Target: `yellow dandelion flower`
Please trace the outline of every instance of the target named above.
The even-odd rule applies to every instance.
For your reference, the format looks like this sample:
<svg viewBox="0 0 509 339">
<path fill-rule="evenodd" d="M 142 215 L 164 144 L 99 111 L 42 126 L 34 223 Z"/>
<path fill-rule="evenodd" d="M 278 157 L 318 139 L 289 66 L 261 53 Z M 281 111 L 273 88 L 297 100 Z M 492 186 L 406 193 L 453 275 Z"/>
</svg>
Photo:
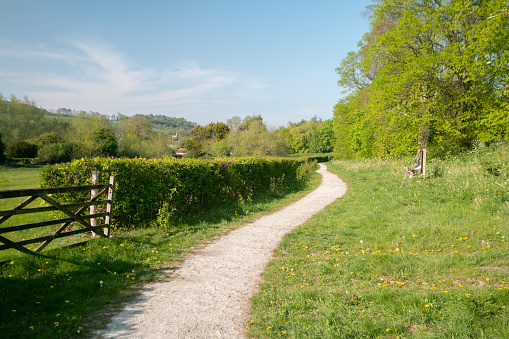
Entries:
<svg viewBox="0 0 509 339">
<path fill-rule="evenodd" d="M 466 295 L 467 299 L 468 298 L 471 296 L 468 292 Z"/>
<path fill-rule="evenodd" d="M 431 306 L 429 304 L 425 304 L 425 308 L 429 308 Z"/>
</svg>

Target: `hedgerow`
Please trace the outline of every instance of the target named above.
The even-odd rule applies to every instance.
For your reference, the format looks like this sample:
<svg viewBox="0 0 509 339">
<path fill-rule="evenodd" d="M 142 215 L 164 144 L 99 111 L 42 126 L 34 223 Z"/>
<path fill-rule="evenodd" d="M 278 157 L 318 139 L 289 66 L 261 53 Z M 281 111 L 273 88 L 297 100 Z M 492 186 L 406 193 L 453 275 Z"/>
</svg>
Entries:
<svg viewBox="0 0 509 339">
<path fill-rule="evenodd" d="M 175 216 L 190 214 L 222 202 L 249 198 L 254 194 L 268 191 L 276 186 L 302 179 L 302 175 L 296 176 L 306 161 L 286 158 L 242 158 L 215 160 L 180 159 L 168 158 L 156 159 L 100 158 L 74 160 L 76 161 L 44 167 L 41 172 L 41 187 L 49 187 L 70 186 L 91 184 L 91 171 L 96 170 L 100 171 L 101 182 L 106 182 L 112 174 L 116 179 L 113 223 L 114 227 L 140 226 L 155 219 L 160 208 L 164 206 Z M 67 195 L 59 198 L 68 202 L 86 198 Z"/>
</svg>

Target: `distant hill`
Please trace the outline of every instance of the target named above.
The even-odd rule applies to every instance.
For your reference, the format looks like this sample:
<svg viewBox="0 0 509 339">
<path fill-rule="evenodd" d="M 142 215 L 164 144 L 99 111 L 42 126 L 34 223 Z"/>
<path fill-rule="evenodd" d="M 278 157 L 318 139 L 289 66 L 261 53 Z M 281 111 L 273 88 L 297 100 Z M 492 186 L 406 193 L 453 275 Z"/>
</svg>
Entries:
<svg viewBox="0 0 509 339">
<path fill-rule="evenodd" d="M 197 124 L 197 123 L 189 121 L 182 117 L 179 118 L 162 115 L 144 114 L 136 114 L 144 117 L 146 119 L 151 123 L 154 130 L 172 131 L 174 133 L 183 133 L 187 135 Z M 74 116 L 84 112 L 72 109 L 60 108 L 51 112 L 41 109 L 46 114 L 54 116 Z M 95 112 L 87 112 L 94 114 L 99 114 L 106 117 L 109 121 L 121 121 L 128 120 L 130 117 L 126 115 L 119 113 L 111 115 L 106 115 Z"/>
<path fill-rule="evenodd" d="M 183 118 L 170 117 L 163 115 L 157 115 L 149 114 L 144 116 L 149 119 L 152 123 L 154 129 L 161 130 L 182 130 L 189 131 L 193 129 L 198 123 L 188 121 Z"/>
</svg>

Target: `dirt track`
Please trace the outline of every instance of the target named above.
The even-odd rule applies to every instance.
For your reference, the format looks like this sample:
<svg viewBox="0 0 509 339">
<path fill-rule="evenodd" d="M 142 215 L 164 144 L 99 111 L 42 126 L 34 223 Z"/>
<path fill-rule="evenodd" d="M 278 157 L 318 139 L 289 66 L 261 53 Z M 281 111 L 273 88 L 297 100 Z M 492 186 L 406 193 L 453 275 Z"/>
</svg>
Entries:
<svg viewBox="0 0 509 339">
<path fill-rule="evenodd" d="M 309 218 L 340 197 L 346 192 L 346 184 L 336 176 L 326 171 L 325 165 L 320 165 L 319 173 L 323 176 L 322 184 L 314 191 L 288 207 L 259 219 L 225 235 L 185 261 L 180 269 L 170 272 L 174 277 L 168 281 L 147 286 L 135 302 L 126 306 L 122 311 L 113 317 L 107 329 L 96 333 L 97 338 L 242 338 L 249 313 L 249 300 L 255 292 L 260 280 L 260 275 L 272 257 L 273 250 L 277 247 L 283 236 L 295 228 L 305 223 Z"/>
</svg>

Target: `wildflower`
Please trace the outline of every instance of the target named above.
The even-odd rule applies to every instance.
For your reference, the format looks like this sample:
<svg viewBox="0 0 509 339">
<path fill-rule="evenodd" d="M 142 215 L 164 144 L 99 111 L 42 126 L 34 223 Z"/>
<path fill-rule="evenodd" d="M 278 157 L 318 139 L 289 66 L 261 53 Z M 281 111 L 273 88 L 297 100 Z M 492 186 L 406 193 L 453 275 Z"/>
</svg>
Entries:
<svg viewBox="0 0 509 339">
<path fill-rule="evenodd" d="M 431 306 L 429 304 L 425 304 L 425 308 L 429 308 Z"/>
<path fill-rule="evenodd" d="M 286 331 L 282 331 L 283 336 L 285 333 L 286 335 Z"/>
<path fill-rule="evenodd" d="M 267 327 L 267 330 L 270 330 L 271 328 L 272 327 Z"/>
<path fill-rule="evenodd" d="M 65 303 L 70 303 L 70 301 L 69 300 L 65 300 Z"/>
<path fill-rule="evenodd" d="M 466 295 L 467 299 L 468 298 L 471 296 L 468 292 Z"/>
<path fill-rule="evenodd" d="M 391 331 L 390 327 L 389 329 L 388 327 L 386 330 L 387 333 Z"/>
<path fill-rule="evenodd" d="M 32 330 L 34 330 L 34 327 L 32 326 L 28 327 Z"/>
<path fill-rule="evenodd" d="M 58 327 L 59 326 L 59 322 L 54 322 L 55 327 Z"/>
</svg>

